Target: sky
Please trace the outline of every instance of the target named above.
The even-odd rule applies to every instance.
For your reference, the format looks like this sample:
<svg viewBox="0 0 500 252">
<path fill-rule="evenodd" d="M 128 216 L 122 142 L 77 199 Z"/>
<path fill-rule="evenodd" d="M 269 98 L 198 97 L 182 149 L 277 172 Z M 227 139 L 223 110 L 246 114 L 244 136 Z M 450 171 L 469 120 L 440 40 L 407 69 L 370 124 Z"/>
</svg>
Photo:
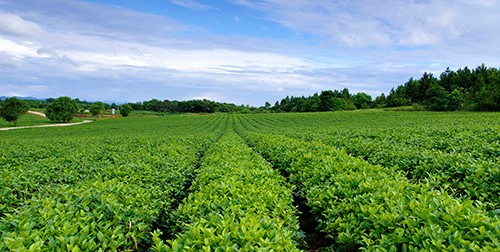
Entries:
<svg viewBox="0 0 500 252">
<path fill-rule="evenodd" d="M 375 97 L 405 83 L 410 77 L 420 78 L 425 71 L 438 75 L 448 67 L 453 70 L 465 67 L 474 68 L 484 63 L 487 67 L 500 67 L 500 2 L 496 0 L 308 0 L 89 0 L 0 0 L 0 96 L 28 96 L 42 98 L 65 96 L 90 101 L 123 102 L 136 102 L 154 99 L 173 100 L 206 99 L 243 105 L 262 106 L 267 101 L 273 103 L 287 96 L 309 96 L 320 91 L 348 88 L 351 93 L 363 92 Z"/>
</svg>

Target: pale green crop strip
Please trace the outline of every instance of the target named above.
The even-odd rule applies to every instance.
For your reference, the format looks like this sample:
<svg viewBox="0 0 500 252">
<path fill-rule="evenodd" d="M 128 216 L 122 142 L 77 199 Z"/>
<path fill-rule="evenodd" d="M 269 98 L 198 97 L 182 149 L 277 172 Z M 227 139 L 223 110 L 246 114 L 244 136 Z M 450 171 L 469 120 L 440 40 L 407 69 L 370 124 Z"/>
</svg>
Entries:
<svg viewBox="0 0 500 252">
<path fill-rule="evenodd" d="M 125 142 L 123 146 L 118 142 L 110 142 L 111 146 L 105 145 L 98 146 L 108 151 L 95 156 L 90 160 L 85 160 L 85 167 L 91 168 L 95 166 L 100 167 L 92 170 L 95 174 L 87 174 L 87 178 L 70 184 L 62 183 L 59 186 L 55 183 L 36 194 L 15 212 L 4 217 L 0 225 L 3 244 L 0 244 L 0 249 L 28 249 L 52 251 L 60 249 L 65 250 L 77 249 L 94 251 L 99 249 L 122 250 L 137 249 L 148 238 L 152 225 L 157 219 L 162 211 L 168 211 L 182 190 L 186 179 L 193 173 L 197 160 L 197 154 L 204 142 L 185 139 L 177 140 L 171 139 L 168 144 L 156 142 Z M 62 173 L 52 173 L 52 177 L 56 180 L 57 176 L 62 177 Z M 67 172 L 73 171 L 70 167 L 66 166 Z M 65 172 L 63 167 L 59 172 Z"/>
<path fill-rule="evenodd" d="M 319 134 L 312 137 L 316 141 L 320 141 L 332 145 L 342 147 L 352 154 L 359 157 L 363 157 L 372 164 L 376 164 L 404 171 L 412 180 L 417 181 L 424 179 L 432 184 L 435 188 L 445 188 L 448 193 L 456 195 L 461 198 L 467 198 L 485 203 L 488 209 L 500 209 L 500 160 L 492 159 L 475 159 L 466 153 L 444 153 L 440 151 L 416 148 L 402 144 L 393 144 L 382 141 L 375 142 L 362 140 L 358 141 L 340 136 L 334 137 L 330 134 Z"/>
<path fill-rule="evenodd" d="M 171 211 L 176 202 L 185 196 L 184 188 L 187 180 L 193 177 L 194 170 L 198 163 L 199 156 L 209 142 L 216 138 L 227 120 L 222 117 L 213 117 L 197 121 L 199 124 L 186 125 L 184 120 L 168 122 L 161 120 L 154 132 L 126 138 L 130 132 L 144 129 L 129 128 L 134 122 L 124 125 L 119 132 L 111 137 L 106 134 L 94 134 L 89 138 L 81 137 L 93 131 L 86 130 L 79 134 L 62 136 L 61 132 L 75 132 L 75 129 L 57 130 L 59 137 L 43 141 L 22 142 L 17 139 L 17 145 L 9 144 L 7 138 L 3 138 L 3 151 L 0 155 L 1 173 L 1 207 L 3 216 L 0 220 L 0 249 L 44 251 L 65 250 L 135 250 L 149 247 L 152 228 L 158 223 L 164 222 L 162 213 Z M 169 133 L 176 135 L 184 134 L 184 137 L 168 137 Z M 97 124 L 89 129 L 96 129 L 102 126 Z M 15 135 L 29 134 L 31 132 L 20 132 Z M 56 135 L 53 130 L 47 133 Z M 202 122 L 208 122 L 209 126 Z"/>
<path fill-rule="evenodd" d="M 297 138 L 315 142 L 319 141 L 329 145 L 345 149 L 350 154 L 365 159 L 371 163 L 403 171 L 415 182 L 423 180 L 429 181 L 433 186 L 439 189 L 445 189 L 449 193 L 461 198 L 468 198 L 485 204 L 485 208 L 491 210 L 500 209 L 500 119 L 496 113 L 477 114 L 465 113 L 461 114 L 453 113 L 449 114 L 437 113 L 418 113 L 418 118 L 403 118 L 393 113 L 383 113 L 361 114 L 358 118 L 365 120 L 371 117 L 372 121 L 357 121 L 357 114 L 345 114 L 339 113 L 335 116 L 319 116 L 311 114 L 269 116 L 265 118 L 251 117 L 249 124 L 253 126 L 255 131 L 272 131 Z M 311 128 L 307 125 L 316 125 Z"/>
<path fill-rule="evenodd" d="M 175 213 L 176 218 L 179 222 L 180 232 L 175 239 L 166 244 L 157 237 L 155 250 L 161 251 L 298 251 L 297 247 L 300 241 L 301 235 L 295 209 L 292 205 L 292 198 L 293 189 L 267 162 L 257 155 L 234 133 L 226 133 L 219 142 L 215 143 L 205 156 L 197 178 L 191 188 L 192 192 Z"/>
<path fill-rule="evenodd" d="M 178 115 L 159 117 L 131 117 L 63 128 L 26 129 L 0 132 L 0 250 L 35 251 L 91 250 L 150 251 L 290 251 L 322 247 L 326 250 L 411 251 L 445 251 L 454 250 L 477 251 L 495 251 L 499 248 L 500 227 L 498 203 L 500 180 L 500 113 L 405 113 L 376 111 L 356 112 L 282 114 L 210 115 Z M 292 205 L 294 193 L 301 194 L 294 203 L 305 209 L 302 203 L 308 204 L 319 224 L 318 229 L 332 239 L 308 248 L 320 235 L 300 232 L 296 207 Z M 300 215 L 301 227 L 310 227 L 309 216 Z"/>
<path fill-rule="evenodd" d="M 323 144 L 297 140 L 277 135 L 252 133 L 238 129 L 257 151 L 266 157 L 277 167 L 287 170 L 293 183 L 299 187 L 322 225 L 322 230 L 335 239 L 337 248 L 347 249 L 358 248 L 369 250 L 412 250 L 416 249 L 435 250 L 471 249 L 486 251 L 493 251 L 499 247 L 500 221 L 499 217 L 490 217 L 483 211 L 473 206 L 472 202 L 457 200 L 445 193 L 434 190 L 427 184 L 411 184 L 400 174 L 389 169 L 371 165 L 366 162 L 349 156 L 344 152 Z"/>
</svg>

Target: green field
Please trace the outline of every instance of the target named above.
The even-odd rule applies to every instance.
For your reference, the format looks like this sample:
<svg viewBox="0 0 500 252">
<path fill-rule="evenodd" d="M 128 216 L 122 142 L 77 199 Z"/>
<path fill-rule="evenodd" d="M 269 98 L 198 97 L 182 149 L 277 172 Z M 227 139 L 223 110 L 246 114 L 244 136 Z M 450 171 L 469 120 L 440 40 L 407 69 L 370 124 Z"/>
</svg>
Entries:
<svg viewBox="0 0 500 252">
<path fill-rule="evenodd" d="M 18 120 L 18 126 L 31 126 L 36 125 L 49 124 L 50 120 L 49 119 L 30 114 L 26 114 L 21 116 Z M 9 127 L 14 127 L 14 123 L 6 121 L 2 118 L 0 118 L 0 128 Z"/>
<path fill-rule="evenodd" d="M 500 113 L 471 113 L 401 112 L 373 110 L 323 113 L 239 114 L 140 116 L 99 121 L 70 127 L 36 128 L 0 132 L 0 228 L 1 232 L 0 251 L 100 251 L 375 251 L 497 251 L 500 246 Z"/>
<path fill-rule="evenodd" d="M 18 120 L 18 127 L 29 126 L 46 125 L 55 124 L 57 123 L 52 122 L 47 118 L 41 117 L 36 115 L 28 114 L 23 114 Z M 6 121 L 2 118 L 0 118 L 0 128 L 7 128 L 14 127 L 14 123 Z M 80 122 L 85 121 L 81 118 L 75 118 L 70 122 Z M 42 112 L 44 111 L 39 111 Z"/>
</svg>

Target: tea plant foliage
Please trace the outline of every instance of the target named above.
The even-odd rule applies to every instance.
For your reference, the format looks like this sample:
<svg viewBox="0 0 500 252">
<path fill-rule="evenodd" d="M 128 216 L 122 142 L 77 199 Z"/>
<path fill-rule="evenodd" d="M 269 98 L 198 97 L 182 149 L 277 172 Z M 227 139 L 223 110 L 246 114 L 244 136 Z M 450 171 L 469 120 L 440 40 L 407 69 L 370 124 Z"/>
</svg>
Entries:
<svg viewBox="0 0 500 252">
<path fill-rule="evenodd" d="M 0 132 L 0 251 L 310 251 L 496 251 L 500 246 L 499 170 L 500 152 L 500 113 L 439 113 L 423 112 L 355 111 L 344 112 L 285 114 L 227 114 L 126 117 L 70 127 L 39 128 Z"/>
</svg>

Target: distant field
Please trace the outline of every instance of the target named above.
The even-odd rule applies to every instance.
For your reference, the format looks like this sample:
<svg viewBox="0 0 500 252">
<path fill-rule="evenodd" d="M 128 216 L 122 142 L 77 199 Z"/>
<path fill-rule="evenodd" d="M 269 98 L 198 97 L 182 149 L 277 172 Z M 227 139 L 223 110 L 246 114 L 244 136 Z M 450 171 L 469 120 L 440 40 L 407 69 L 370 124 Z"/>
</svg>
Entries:
<svg viewBox="0 0 500 252">
<path fill-rule="evenodd" d="M 51 123 L 49 119 L 30 114 L 25 114 L 20 117 L 17 122 L 18 126 L 30 126 L 35 125 L 46 124 Z M 7 122 L 2 118 L 0 118 L 0 127 L 12 127 L 15 125 L 11 122 Z"/>
<path fill-rule="evenodd" d="M 426 251 L 467 250 L 495 251 L 500 245 L 500 113 L 462 113 L 400 112 L 375 110 L 323 113 L 250 114 L 142 116 L 105 120 L 83 125 L 60 128 L 39 128 L 0 132 L 0 231 L 0 250 L 52 250 L 199 251 L 300 251 L 304 250 L 323 251 L 389 250 L 394 251 L 422 250 Z M 36 123 L 46 119 L 25 115 L 19 123 Z"/>
<path fill-rule="evenodd" d="M 28 126 L 45 125 L 49 124 L 54 124 L 56 123 L 50 121 L 48 118 L 44 118 L 39 116 L 27 113 L 27 114 L 22 115 L 18 120 L 17 125 L 19 127 Z M 13 127 L 15 126 L 12 122 L 8 122 L 6 121 L 2 118 L 0 118 L 0 128 Z M 87 118 L 83 118 L 75 117 L 71 120 L 72 123 L 77 122 L 81 122 L 85 120 Z M 44 113 L 44 110 L 32 110 L 35 111 Z M 91 117 L 92 120 L 95 117 Z"/>
</svg>

